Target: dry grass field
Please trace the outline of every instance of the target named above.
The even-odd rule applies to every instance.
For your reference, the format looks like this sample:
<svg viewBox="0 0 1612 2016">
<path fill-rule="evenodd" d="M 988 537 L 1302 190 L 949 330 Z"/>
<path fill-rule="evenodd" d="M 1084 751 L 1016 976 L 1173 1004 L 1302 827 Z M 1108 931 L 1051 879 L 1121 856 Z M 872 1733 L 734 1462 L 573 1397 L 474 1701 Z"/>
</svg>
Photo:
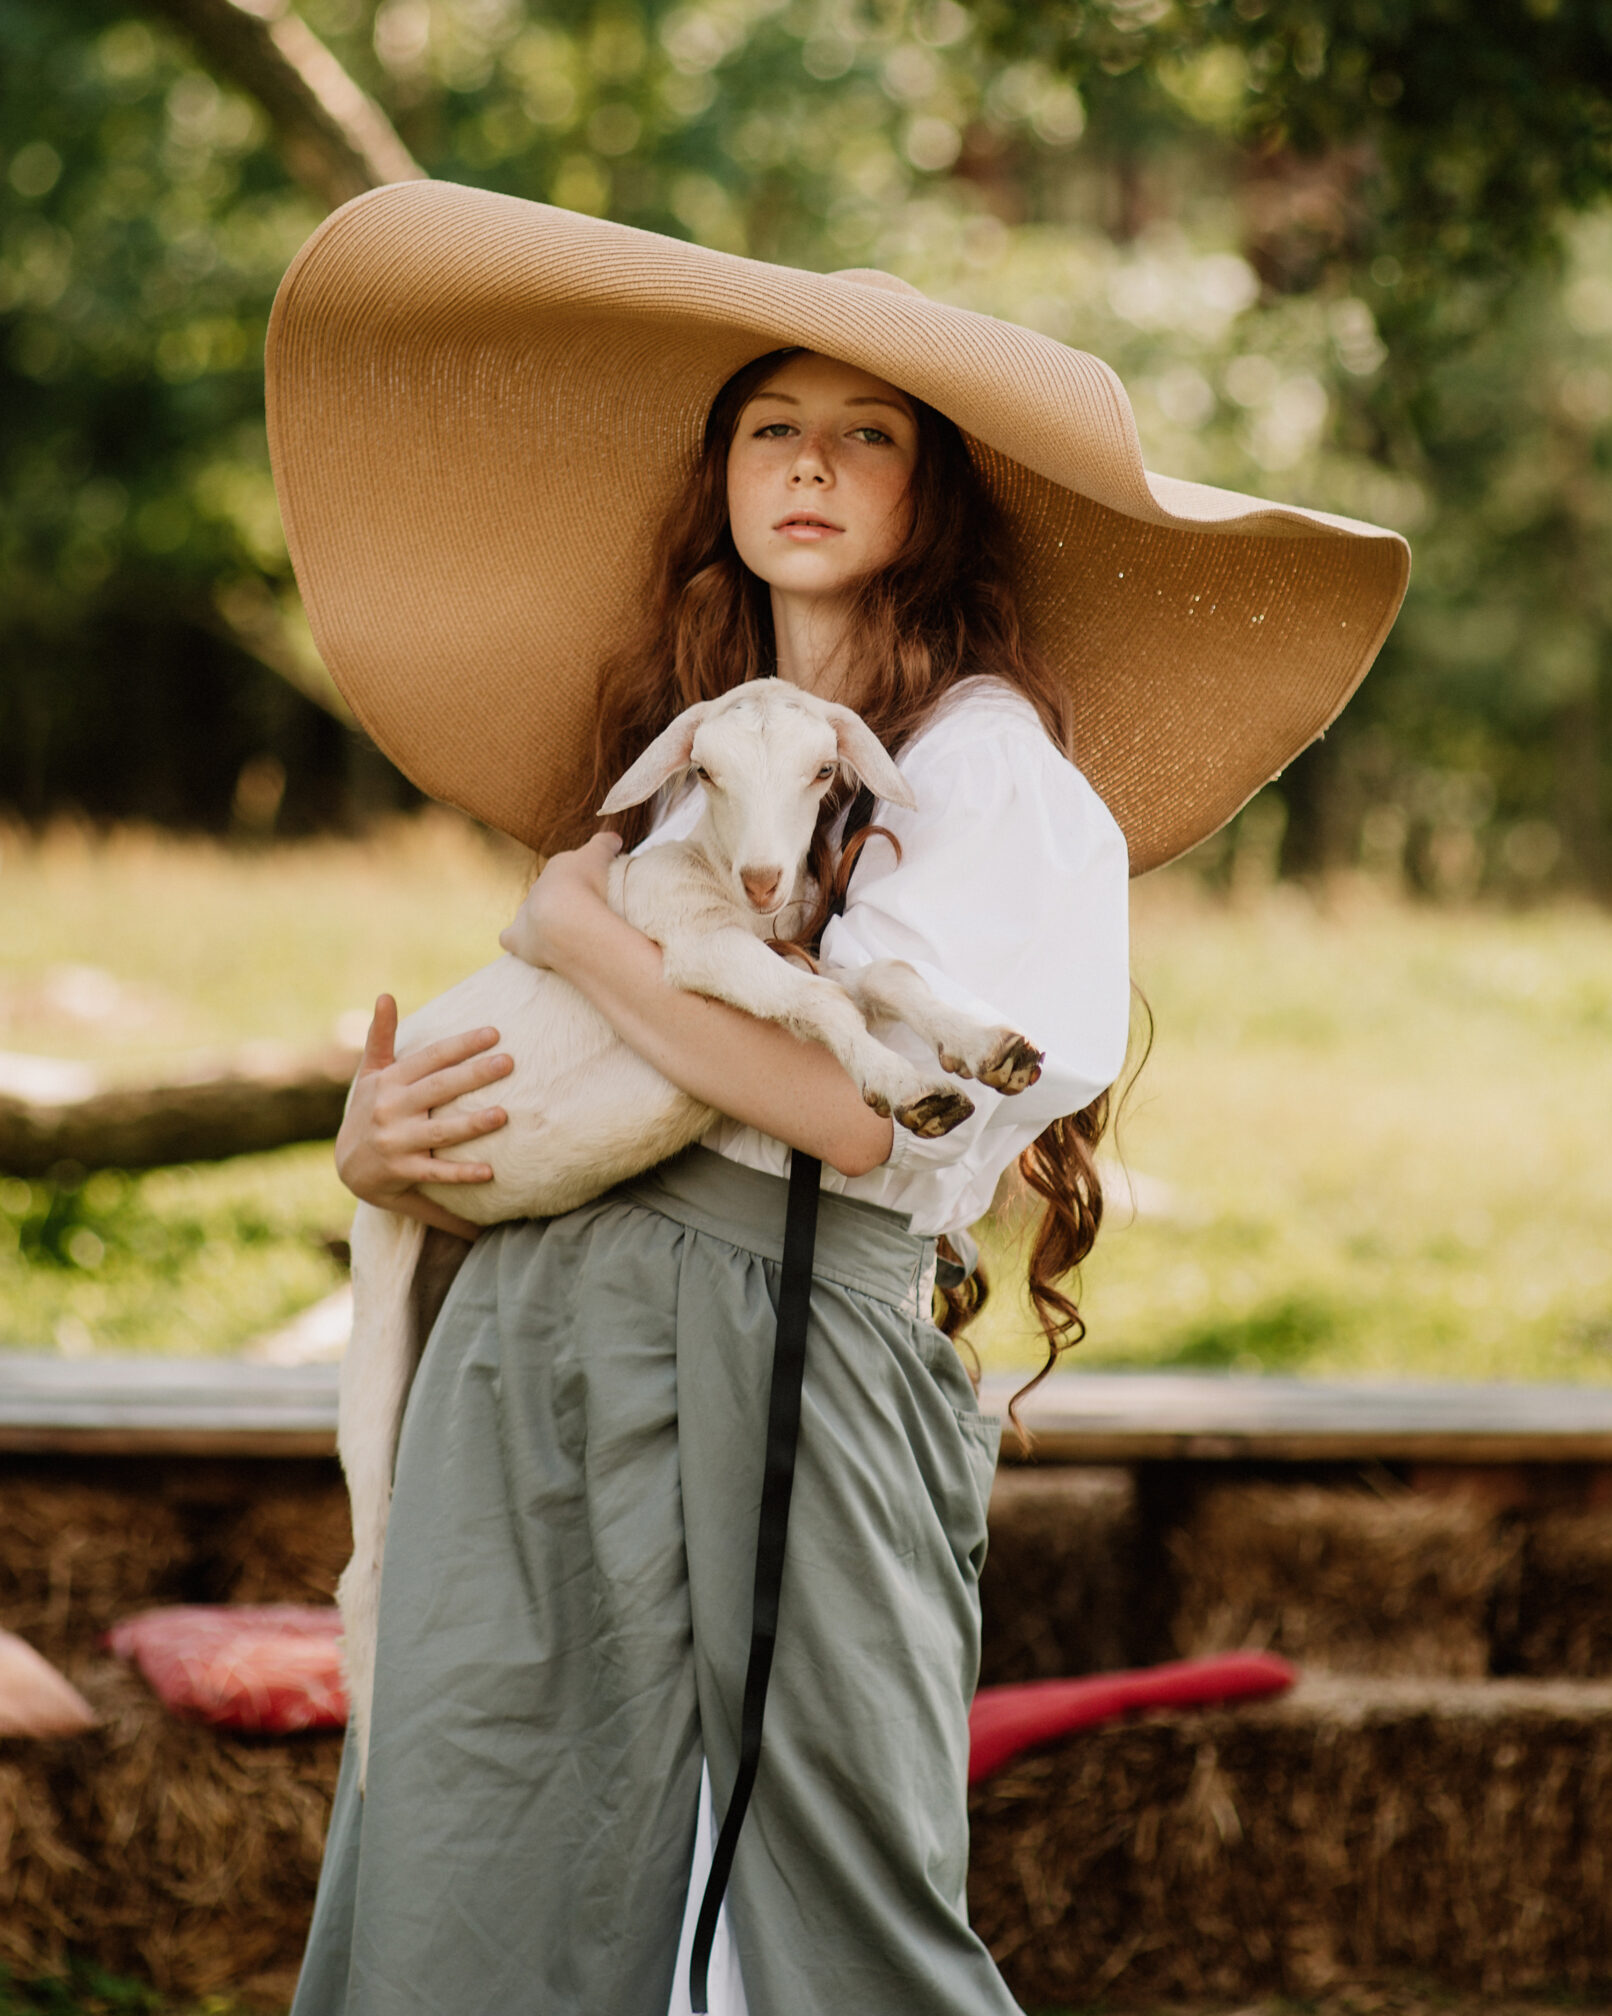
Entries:
<svg viewBox="0 0 1612 2016">
<path fill-rule="evenodd" d="M 1290 887 L 1250 886 L 1227 898 L 1180 869 L 1137 885 L 1134 965 L 1157 1025 L 1153 1052 L 1127 1103 L 1118 1143 L 1131 1179 L 1113 1178 L 1110 1222 L 1085 1275 L 1086 1363 L 1357 1375 L 1595 1380 L 1612 1375 L 1612 917 L 1578 904 L 1515 912 L 1414 905 L 1353 881 L 1314 895 Z M 487 957 L 525 882 L 525 858 L 442 813 L 366 837 L 251 850 L 138 832 L 0 836 L 0 1049 L 140 1067 L 202 1048 L 259 1040 L 312 1043 L 355 1023 L 383 985 L 410 1006 Z M 29 1349 L 226 1352 L 315 1299 L 339 1278 L 323 1240 L 342 1231 L 347 1207 L 321 1147 L 130 1179 L 100 1174 L 74 1192 L 0 1180 L 0 1341 Z M 1036 1362 L 1035 1336 L 1016 1297 L 1011 1212 L 986 1234 L 999 1289 L 977 1332 L 986 1362 L 1003 1368 Z"/>
</svg>

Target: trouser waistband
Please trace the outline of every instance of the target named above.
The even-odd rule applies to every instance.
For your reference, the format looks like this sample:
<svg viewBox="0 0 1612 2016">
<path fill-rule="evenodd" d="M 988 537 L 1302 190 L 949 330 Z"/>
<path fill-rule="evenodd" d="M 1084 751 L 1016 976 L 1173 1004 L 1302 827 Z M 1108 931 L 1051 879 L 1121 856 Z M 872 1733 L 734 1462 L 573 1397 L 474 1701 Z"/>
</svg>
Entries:
<svg viewBox="0 0 1612 2016">
<path fill-rule="evenodd" d="M 782 1263 L 788 1181 L 744 1166 L 697 1145 L 642 1176 L 620 1186 L 615 1195 L 762 1257 Z M 913 1234 L 904 1216 L 886 1208 L 824 1191 L 820 1196 L 813 1270 L 816 1279 L 835 1282 L 927 1320 L 930 1313 L 925 1285 L 933 1280 L 934 1240 Z"/>
</svg>

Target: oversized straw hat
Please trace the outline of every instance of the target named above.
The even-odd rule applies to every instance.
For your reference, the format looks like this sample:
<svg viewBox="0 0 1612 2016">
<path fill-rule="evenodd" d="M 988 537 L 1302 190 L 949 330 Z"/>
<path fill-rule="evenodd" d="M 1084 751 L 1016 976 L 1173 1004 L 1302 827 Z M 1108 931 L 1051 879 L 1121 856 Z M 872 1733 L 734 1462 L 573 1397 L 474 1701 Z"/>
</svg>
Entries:
<svg viewBox="0 0 1612 2016">
<path fill-rule="evenodd" d="M 818 275 L 707 250 L 562 210 L 448 183 L 422 180 L 366 193 L 332 215 L 300 252 L 279 289 L 267 342 L 268 416 L 274 470 L 296 575 L 324 661 L 362 726 L 420 788 L 541 849 L 590 754 L 599 664 L 625 637 L 646 585 L 654 530 L 695 460 L 712 397 L 739 366 L 778 347 L 802 346 L 857 365 L 928 402 L 960 426 L 1016 537 L 1020 601 L 1031 635 L 1066 679 L 1074 705 L 1076 758 L 1123 828 L 1138 874 L 1211 834 L 1333 720 L 1369 667 L 1399 607 L 1409 570 L 1405 541 L 1373 526 L 1147 473 L 1124 387 L 1100 360 L 1016 325 L 935 302 L 883 274 Z"/>
</svg>

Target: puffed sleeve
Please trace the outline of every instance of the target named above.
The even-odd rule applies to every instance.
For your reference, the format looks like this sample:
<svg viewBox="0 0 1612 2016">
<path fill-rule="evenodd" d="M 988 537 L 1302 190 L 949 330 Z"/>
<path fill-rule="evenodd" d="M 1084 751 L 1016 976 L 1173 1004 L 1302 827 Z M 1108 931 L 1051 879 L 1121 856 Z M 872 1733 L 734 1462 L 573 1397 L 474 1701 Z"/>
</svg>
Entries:
<svg viewBox="0 0 1612 2016">
<path fill-rule="evenodd" d="M 1012 1099 L 971 1084 L 975 1115 L 947 1137 L 927 1142 L 897 1128 L 888 1170 L 917 1172 L 966 1158 L 1004 1165 L 1046 1124 L 1087 1104 L 1114 1081 L 1123 1066 L 1129 1020 L 1128 863 L 1123 834 L 1084 776 L 1053 746 L 1028 703 L 1010 689 L 982 681 L 972 695 L 956 701 L 901 754 L 900 766 L 918 801 L 912 811 L 880 802 L 873 819 L 900 841 L 900 855 L 874 837 L 853 873 L 846 909 L 823 936 L 824 964 L 853 967 L 883 958 L 904 959 L 945 999 L 991 1023 L 1011 1024 L 1046 1054 L 1040 1082 Z M 886 1037 L 915 1059 L 927 1055 L 908 1031 Z M 985 1138 L 1006 1130 L 1013 1142 Z"/>
</svg>

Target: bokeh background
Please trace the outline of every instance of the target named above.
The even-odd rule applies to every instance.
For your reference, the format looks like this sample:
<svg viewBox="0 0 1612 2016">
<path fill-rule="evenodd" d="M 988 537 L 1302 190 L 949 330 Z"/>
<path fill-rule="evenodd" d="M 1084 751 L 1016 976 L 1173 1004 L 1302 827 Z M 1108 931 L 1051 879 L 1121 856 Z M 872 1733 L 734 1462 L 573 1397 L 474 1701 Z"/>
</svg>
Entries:
<svg viewBox="0 0 1612 2016">
<path fill-rule="evenodd" d="M 1045 6 L 849 0 L 381 0 L 0 0 L 0 1048 L 135 1072 L 208 1046 L 349 1036 L 381 985 L 414 1002 L 486 958 L 530 867 L 510 847 L 422 804 L 345 720 L 302 617 L 274 503 L 262 417 L 262 334 L 278 275 L 321 215 L 370 181 L 419 168 L 769 259 L 890 268 L 934 295 L 1027 323 L 1107 357 L 1130 387 L 1151 467 L 1395 525 L 1416 551 L 1410 599 L 1377 667 L 1336 728 L 1190 862 L 1137 888 L 1137 967 L 1157 1033 L 1121 1130 L 1111 1226 L 1087 1272 L 1088 1362 L 1469 1377 L 1612 1377 L 1612 929 L 1612 580 L 1612 23 L 1592 0 L 1113 0 Z M 64 1350 L 236 1351 L 339 1284 L 343 1199 L 319 1146 L 202 1168 L 0 1181 L 0 1345 Z M 1033 1362 L 1007 1200 L 985 1236 L 1001 1287 L 980 1334 L 993 1363 Z"/>
</svg>

